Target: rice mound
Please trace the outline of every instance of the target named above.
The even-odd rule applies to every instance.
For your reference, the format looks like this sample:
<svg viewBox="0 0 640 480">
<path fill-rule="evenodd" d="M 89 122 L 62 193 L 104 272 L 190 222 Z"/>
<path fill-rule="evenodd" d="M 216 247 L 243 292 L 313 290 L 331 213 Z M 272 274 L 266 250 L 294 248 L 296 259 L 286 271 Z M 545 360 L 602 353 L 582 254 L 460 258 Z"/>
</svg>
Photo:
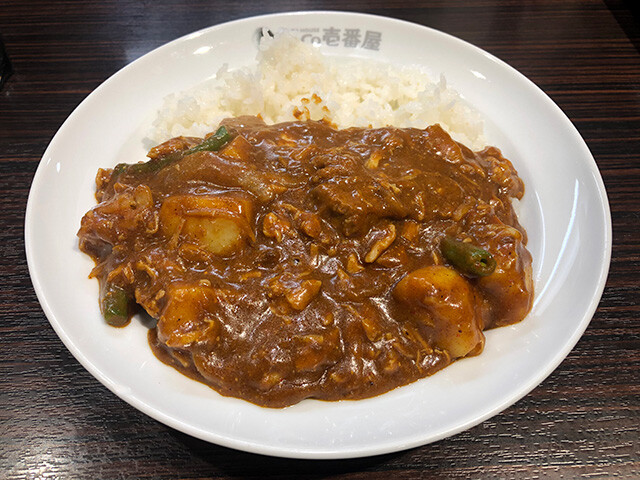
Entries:
<svg viewBox="0 0 640 480">
<path fill-rule="evenodd" d="M 476 149 L 484 146 L 483 123 L 479 113 L 466 103 L 455 90 L 447 85 L 443 75 L 437 83 L 430 80 L 424 69 L 416 66 L 398 66 L 371 60 L 325 56 L 313 47 L 284 32 L 272 36 L 264 35 L 260 43 L 255 68 L 246 67 L 231 71 L 224 65 L 212 79 L 184 92 L 167 96 L 154 124 L 154 140 L 159 142 L 180 135 L 202 136 L 215 129 L 223 118 L 245 115 L 260 115 L 267 124 L 298 120 L 328 120 L 339 128 L 356 127 L 382 127 L 386 126 L 422 128 L 438 123 L 458 141 Z"/>
</svg>

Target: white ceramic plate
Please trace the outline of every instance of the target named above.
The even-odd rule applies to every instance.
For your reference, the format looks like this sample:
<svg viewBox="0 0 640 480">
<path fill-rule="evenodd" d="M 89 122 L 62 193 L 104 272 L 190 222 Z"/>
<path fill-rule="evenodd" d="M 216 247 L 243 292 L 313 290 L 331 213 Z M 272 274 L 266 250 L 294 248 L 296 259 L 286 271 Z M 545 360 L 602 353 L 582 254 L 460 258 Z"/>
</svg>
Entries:
<svg viewBox="0 0 640 480">
<path fill-rule="evenodd" d="M 304 12 L 251 18 L 220 25 L 178 39 L 142 57 L 112 76 L 82 102 L 58 131 L 43 156 L 32 185 L 27 207 L 25 233 L 27 256 L 33 284 L 46 315 L 65 345 L 90 373 L 121 398 L 153 418 L 190 435 L 228 447 L 265 454 L 301 458 L 337 458 L 372 455 L 401 450 L 441 439 L 469 428 L 507 408 L 539 384 L 564 359 L 587 327 L 601 296 L 610 262 L 611 238 L 610 213 L 603 183 L 589 150 L 571 122 L 545 94 L 521 74 L 489 54 L 454 37 L 418 25 L 370 15 L 332 12 Z M 521 324 L 488 332 L 486 348 L 481 356 L 462 360 L 431 377 L 372 399 L 329 403 L 311 400 L 280 410 L 261 408 L 241 400 L 224 397 L 157 361 L 147 345 L 146 328 L 136 321 L 123 330 L 108 327 L 99 315 L 97 281 L 86 279 L 93 262 L 78 250 L 76 235 L 82 215 L 94 205 L 94 179 L 97 169 L 144 158 L 144 139 L 149 123 L 165 96 L 204 81 L 224 63 L 234 67 L 253 63 L 256 53 L 256 33 L 260 27 L 288 27 L 308 41 L 321 41 L 325 29 L 360 29 L 363 39 L 369 32 L 369 48 L 320 45 L 323 51 L 337 55 L 354 55 L 429 67 L 436 79 L 440 74 L 486 117 L 486 138 L 512 160 L 527 185 L 520 218 L 530 234 L 529 248 L 533 256 L 536 297 L 532 313 Z"/>
</svg>

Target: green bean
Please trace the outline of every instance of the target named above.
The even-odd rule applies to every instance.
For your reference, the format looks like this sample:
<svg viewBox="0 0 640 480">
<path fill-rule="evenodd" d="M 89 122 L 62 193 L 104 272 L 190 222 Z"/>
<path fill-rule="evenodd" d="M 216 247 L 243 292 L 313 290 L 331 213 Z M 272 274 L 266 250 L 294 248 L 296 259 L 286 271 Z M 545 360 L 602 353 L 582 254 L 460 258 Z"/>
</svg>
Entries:
<svg viewBox="0 0 640 480">
<path fill-rule="evenodd" d="M 108 324 L 112 326 L 119 327 L 126 325 L 130 318 L 130 298 L 123 288 L 108 283 L 104 288 L 101 301 L 101 305 L 103 316 Z"/>
<path fill-rule="evenodd" d="M 227 143 L 232 139 L 231 135 L 229 131 L 224 126 L 220 126 L 216 132 L 201 143 L 186 151 L 185 155 L 187 155 L 201 151 L 216 151 L 223 147 Z"/>
<path fill-rule="evenodd" d="M 124 172 L 135 174 L 155 173 L 167 166 L 193 153 L 204 151 L 217 151 L 230 141 L 232 137 L 229 131 L 224 126 L 220 126 L 216 132 L 199 144 L 187 150 L 183 151 L 174 152 L 158 159 L 153 159 L 145 163 L 129 164 L 118 164 L 114 169 L 112 175 L 114 179 Z"/>
<path fill-rule="evenodd" d="M 183 152 L 174 152 L 158 159 L 153 159 L 147 162 L 129 165 L 126 169 L 127 173 L 136 174 L 151 173 L 155 173 L 172 163 L 187 155 Z"/>
<path fill-rule="evenodd" d="M 460 241 L 446 235 L 441 241 L 440 245 L 441 251 L 446 260 L 462 273 L 472 276 L 487 276 L 493 273 L 497 264 L 491 253 L 470 243 Z"/>
<path fill-rule="evenodd" d="M 118 176 L 124 172 L 131 165 L 129 165 L 125 163 L 119 163 L 114 167 L 112 175 L 114 178 Z"/>
</svg>

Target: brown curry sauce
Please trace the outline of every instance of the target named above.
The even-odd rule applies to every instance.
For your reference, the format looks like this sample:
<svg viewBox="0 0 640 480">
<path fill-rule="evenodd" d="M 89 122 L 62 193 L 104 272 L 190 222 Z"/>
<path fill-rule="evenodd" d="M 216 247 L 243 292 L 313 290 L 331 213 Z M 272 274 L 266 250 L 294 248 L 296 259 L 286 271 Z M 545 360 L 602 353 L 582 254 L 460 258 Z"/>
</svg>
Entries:
<svg viewBox="0 0 640 480">
<path fill-rule="evenodd" d="M 476 153 L 457 143 L 437 124 L 424 130 L 389 128 L 336 130 L 326 123 L 309 121 L 267 125 L 252 116 L 223 121 L 235 138 L 218 152 L 192 153 L 154 173 L 114 175 L 112 170 L 100 170 L 96 179 L 98 205 L 84 216 L 79 234 L 80 248 L 97 262 L 91 276 L 98 278 L 102 289 L 114 284 L 125 291 L 159 323 L 149 333 L 149 342 L 157 358 L 226 395 L 239 397 L 262 406 L 283 407 L 307 398 L 331 400 L 369 398 L 436 372 L 458 358 L 480 354 L 484 345 L 483 330 L 519 322 L 530 311 L 532 299 L 531 257 L 526 248 L 526 234 L 516 218 L 510 199 L 523 196 L 524 186 L 510 162 L 493 146 Z M 491 252 L 498 266 L 490 276 L 474 278 L 458 273 L 443 257 L 438 244 L 445 235 L 473 243 Z M 177 137 L 149 151 L 151 159 L 195 146 L 201 139 Z"/>
</svg>

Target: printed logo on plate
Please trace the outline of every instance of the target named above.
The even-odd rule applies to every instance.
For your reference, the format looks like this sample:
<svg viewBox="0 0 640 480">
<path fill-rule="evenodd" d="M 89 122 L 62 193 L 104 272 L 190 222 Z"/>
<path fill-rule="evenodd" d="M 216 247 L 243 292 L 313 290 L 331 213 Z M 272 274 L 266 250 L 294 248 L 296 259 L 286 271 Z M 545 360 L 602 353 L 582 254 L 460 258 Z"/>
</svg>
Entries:
<svg viewBox="0 0 640 480">
<path fill-rule="evenodd" d="M 305 28 L 290 28 L 286 31 L 304 42 L 315 45 L 325 45 L 331 47 L 337 47 L 342 46 L 348 48 L 358 48 L 379 51 L 382 40 L 382 35 L 381 31 L 366 30 L 358 28 L 342 28 L 330 27 L 326 28 L 310 27 Z M 265 27 L 262 31 L 270 35 L 274 31 Z"/>
</svg>

